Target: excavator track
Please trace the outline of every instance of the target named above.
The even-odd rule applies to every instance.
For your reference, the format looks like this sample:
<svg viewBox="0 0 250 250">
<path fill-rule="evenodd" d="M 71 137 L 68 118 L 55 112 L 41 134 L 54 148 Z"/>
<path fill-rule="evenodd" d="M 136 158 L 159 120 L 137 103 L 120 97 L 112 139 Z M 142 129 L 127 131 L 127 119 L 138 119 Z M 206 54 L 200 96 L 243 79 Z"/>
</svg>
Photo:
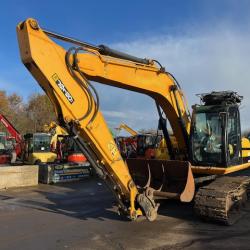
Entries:
<svg viewBox="0 0 250 250">
<path fill-rule="evenodd" d="M 194 203 L 194 209 L 196 214 L 202 218 L 206 220 L 211 221 L 220 222 L 227 225 L 232 225 L 244 215 L 244 210 L 250 197 L 250 176 L 225 176 L 217 179 L 208 185 L 200 188 L 197 193 L 195 197 Z"/>
</svg>

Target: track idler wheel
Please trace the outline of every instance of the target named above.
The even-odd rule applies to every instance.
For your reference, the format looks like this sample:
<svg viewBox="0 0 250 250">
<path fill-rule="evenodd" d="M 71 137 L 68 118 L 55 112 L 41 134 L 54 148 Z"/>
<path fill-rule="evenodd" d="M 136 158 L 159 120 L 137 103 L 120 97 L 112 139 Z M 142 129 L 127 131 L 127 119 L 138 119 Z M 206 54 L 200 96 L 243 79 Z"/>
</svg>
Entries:
<svg viewBox="0 0 250 250">
<path fill-rule="evenodd" d="M 247 190 L 244 188 L 242 188 L 239 193 L 233 196 L 229 195 L 228 196 L 226 200 L 226 207 L 227 219 L 225 224 L 230 225 L 232 225 L 236 223 L 244 214 L 244 210 L 246 206 L 248 201 L 248 197 Z"/>
</svg>

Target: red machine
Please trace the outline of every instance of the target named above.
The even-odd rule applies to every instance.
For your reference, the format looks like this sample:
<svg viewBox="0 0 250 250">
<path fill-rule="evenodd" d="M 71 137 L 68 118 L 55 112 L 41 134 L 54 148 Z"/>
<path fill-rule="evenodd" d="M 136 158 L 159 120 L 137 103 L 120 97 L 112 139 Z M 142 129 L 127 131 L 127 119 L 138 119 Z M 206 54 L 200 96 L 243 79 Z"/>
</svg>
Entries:
<svg viewBox="0 0 250 250">
<path fill-rule="evenodd" d="M 7 144 L 6 133 L 4 132 L 0 132 L 0 164 L 4 164 L 5 163 L 10 162 L 10 155 L 7 150 Z"/>
<path fill-rule="evenodd" d="M 4 125 L 8 132 L 10 136 L 5 139 L 10 142 L 11 140 L 14 147 L 16 152 L 17 157 L 21 157 L 22 151 L 22 146 L 23 140 L 21 135 L 15 128 L 8 120 L 4 115 L 0 114 L 0 122 Z M 0 157 L 5 159 L 0 163 L 5 163 L 9 162 L 9 157 L 4 157 L 1 155 L 2 157 Z"/>
<path fill-rule="evenodd" d="M 83 155 L 75 142 L 71 136 L 67 135 L 58 135 L 57 138 L 58 138 L 57 143 L 56 149 L 58 156 L 59 161 L 73 163 L 79 163 L 86 162 L 87 160 L 85 156 Z"/>
<path fill-rule="evenodd" d="M 124 159 L 129 158 L 140 158 L 145 159 L 143 158 L 150 159 L 154 159 L 155 157 L 155 149 L 157 144 L 162 138 L 163 137 L 155 134 L 137 134 L 137 135 L 129 137 L 116 137 L 116 142 L 120 151 L 120 152 Z"/>
</svg>

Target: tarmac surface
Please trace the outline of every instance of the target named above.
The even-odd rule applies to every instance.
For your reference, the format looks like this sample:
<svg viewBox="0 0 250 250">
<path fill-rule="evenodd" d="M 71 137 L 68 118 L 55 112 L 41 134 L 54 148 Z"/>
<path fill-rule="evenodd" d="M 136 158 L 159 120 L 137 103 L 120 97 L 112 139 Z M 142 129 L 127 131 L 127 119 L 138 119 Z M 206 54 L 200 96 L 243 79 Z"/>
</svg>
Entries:
<svg viewBox="0 0 250 250">
<path fill-rule="evenodd" d="M 250 211 L 246 209 L 244 217 L 234 226 L 226 226 L 203 222 L 194 215 L 192 209 L 192 204 L 182 204 L 176 201 L 167 201 L 161 205 L 158 218 L 152 223 L 143 218 L 132 222 L 120 217 L 116 212 L 115 202 L 111 194 L 100 180 L 93 178 L 76 183 L 69 183 L 57 185 L 39 185 L 35 187 L 4 190 L 0 192 L 0 249 L 69 249 L 250 249 Z"/>
</svg>

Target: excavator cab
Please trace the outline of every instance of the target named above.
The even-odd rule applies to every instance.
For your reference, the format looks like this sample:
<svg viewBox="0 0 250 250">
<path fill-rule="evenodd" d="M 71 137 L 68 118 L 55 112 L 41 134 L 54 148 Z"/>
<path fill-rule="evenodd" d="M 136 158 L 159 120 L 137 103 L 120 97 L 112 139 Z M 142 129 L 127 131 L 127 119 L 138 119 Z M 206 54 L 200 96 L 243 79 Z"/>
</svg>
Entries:
<svg viewBox="0 0 250 250">
<path fill-rule="evenodd" d="M 224 91 L 222 92 L 214 92 L 207 94 L 202 94 L 201 97 L 202 105 L 197 105 L 193 106 L 193 113 L 191 126 L 190 143 L 190 156 L 192 164 L 198 166 L 223 166 L 227 167 L 240 164 L 242 163 L 241 148 L 241 133 L 240 122 L 239 105 L 242 99 L 237 93 L 229 91 Z"/>
</svg>

